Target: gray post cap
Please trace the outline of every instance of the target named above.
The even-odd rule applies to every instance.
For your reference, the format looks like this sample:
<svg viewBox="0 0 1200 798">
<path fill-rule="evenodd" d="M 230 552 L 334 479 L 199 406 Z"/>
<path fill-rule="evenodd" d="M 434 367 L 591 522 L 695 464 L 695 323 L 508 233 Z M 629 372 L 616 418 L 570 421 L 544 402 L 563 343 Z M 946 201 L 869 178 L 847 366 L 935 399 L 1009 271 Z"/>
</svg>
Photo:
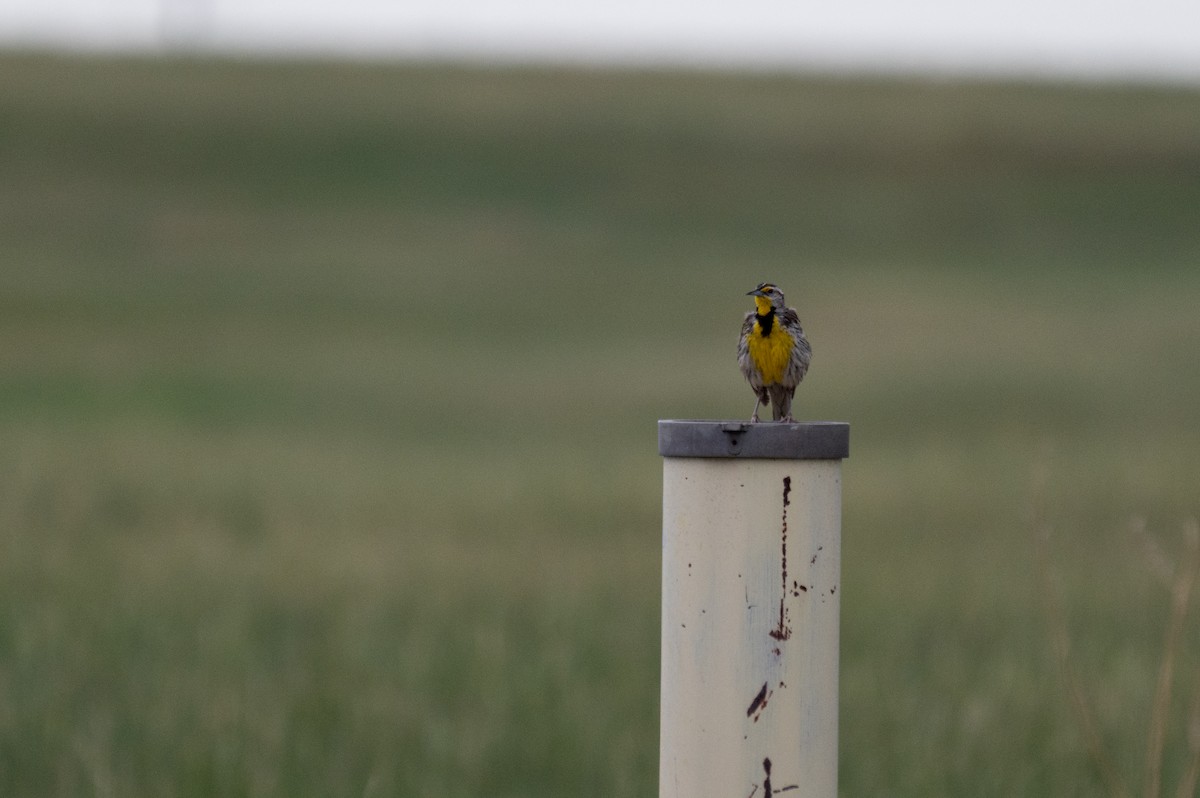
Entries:
<svg viewBox="0 0 1200 798">
<path fill-rule="evenodd" d="M 849 456 L 849 424 L 844 422 L 762 422 L 687 420 L 659 420 L 658 425 L 659 454 L 666 457 L 778 459 L 843 459 Z"/>
</svg>

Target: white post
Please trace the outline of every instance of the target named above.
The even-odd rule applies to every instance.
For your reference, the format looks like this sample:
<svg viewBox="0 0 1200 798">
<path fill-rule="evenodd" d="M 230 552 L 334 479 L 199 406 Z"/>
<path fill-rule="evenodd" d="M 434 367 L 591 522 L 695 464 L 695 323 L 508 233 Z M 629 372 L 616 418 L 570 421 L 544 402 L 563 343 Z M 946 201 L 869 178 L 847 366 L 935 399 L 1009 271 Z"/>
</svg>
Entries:
<svg viewBox="0 0 1200 798">
<path fill-rule="evenodd" d="M 840 578 L 841 461 L 848 455 L 849 426 L 834 422 L 748 424 L 707 421 L 659 421 L 659 449 L 664 458 L 660 798 L 768 798 L 779 793 L 791 798 L 837 798 L 838 649 Z"/>
</svg>

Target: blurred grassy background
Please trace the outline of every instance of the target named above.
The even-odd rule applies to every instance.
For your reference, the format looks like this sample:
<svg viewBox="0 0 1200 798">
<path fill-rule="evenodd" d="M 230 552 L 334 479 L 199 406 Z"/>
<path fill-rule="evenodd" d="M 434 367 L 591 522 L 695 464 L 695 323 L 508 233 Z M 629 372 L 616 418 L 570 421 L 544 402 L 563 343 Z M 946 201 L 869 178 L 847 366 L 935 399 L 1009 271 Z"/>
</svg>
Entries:
<svg viewBox="0 0 1200 798">
<path fill-rule="evenodd" d="M 747 417 L 753 404 L 732 357 L 747 289 L 777 280 L 803 318 L 816 354 L 796 415 L 852 423 L 852 455 L 845 465 L 841 783 L 845 796 L 1095 795 L 1100 787 L 1059 683 L 1037 592 L 1029 521 L 1032 469 L 1046 467 L 1047 518 L 1081 668 L 1118 768 L 1137 783 L 1167 601 L 1127 530 L 1136 515 L 1173 544 L 1181 521 L 1200 512 L 1200 92 L 1179 89 L 365 64 L 73 59 L 9 54 L 0 58 L 0 787 L 2 795 L 643 796 L 656 792 L 660 487 L 656 418 Z M 1171 785 L 1186 760 L 1180 699 L 1165 771 Z M 1200 668 L 1194 631 L 1182 674 Z"/>
</svg>

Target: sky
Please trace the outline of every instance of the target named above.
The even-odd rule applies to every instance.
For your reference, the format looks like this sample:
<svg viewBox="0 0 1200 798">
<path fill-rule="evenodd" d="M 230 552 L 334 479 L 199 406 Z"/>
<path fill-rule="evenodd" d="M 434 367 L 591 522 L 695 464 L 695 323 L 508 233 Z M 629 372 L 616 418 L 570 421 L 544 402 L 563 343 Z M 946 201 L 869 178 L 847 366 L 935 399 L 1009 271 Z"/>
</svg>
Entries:
<svg viewBox="0 0 1200 798">
<path fill-rule="evenodd" d="M 808 0 L 343 0 L 0 0 L 0 46 L 105 50 L 156 50 L 175 45 L 223 51 L 508 61 L 662 64 L 778 69 L 805 68 L 938 73 L 988 73 L 1200 82 L 1200 0 L 976 0 L 845 0 L 819 3 Z"/>
</svg>

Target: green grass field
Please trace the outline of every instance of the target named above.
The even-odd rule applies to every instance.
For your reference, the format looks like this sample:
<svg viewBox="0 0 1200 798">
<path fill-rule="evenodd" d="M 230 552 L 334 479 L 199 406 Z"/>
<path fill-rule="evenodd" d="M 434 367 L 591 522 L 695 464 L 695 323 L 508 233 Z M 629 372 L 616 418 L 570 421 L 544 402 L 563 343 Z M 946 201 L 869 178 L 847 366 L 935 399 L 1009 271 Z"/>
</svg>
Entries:
<svg viewBox="0 0 1200 798">
<path fill-rule="evenodd" d="M 1169 600 L 1129 526 L 1138 517 L 1174 551 L 1182 524 L 1200 508 L 1200 92 L 1180 89 L 356 64 L 61 59 L 9 54 L 0 58 L 0 788 L 4 796 L 649 796 L 657 791 L 660 485 L 656 419 L 749 417 L 753 402 L 733 359 L 747 289 L 776 280 L 799 309 L 816 354 L 796 415 L 852 423 L 851 459 L 845 462 L 840 785 L 845 796 L 1095 796 L 1103 789 L 1060 681 L 1035 569 L 1033 473 L 1045 470 L 1044 510 L 1079 669 L 1116 769 L 1137 789 Z M 1163 774 L 1172 790 L 1189 763 L 1184 714 L 1200 664 L 1195 610 L 1179 666 Z"/>
</svg>

